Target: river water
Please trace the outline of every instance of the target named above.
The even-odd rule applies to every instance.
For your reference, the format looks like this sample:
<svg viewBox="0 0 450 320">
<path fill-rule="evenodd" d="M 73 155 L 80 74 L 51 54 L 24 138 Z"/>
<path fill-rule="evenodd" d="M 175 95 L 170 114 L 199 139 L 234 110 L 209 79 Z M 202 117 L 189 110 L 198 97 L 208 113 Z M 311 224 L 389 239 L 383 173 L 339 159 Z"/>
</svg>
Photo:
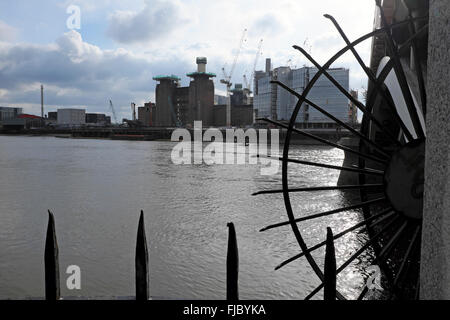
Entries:
<svg viewBox="0 0 450 320">
<path fill-rule="evenodd" d="M 159 141 L 120 141 L 85 139 L 65 139 L 49 137 L 0 136 L 0 299 L 37 298 L 44 296 L 44 244 L 49 209 L 54 213 L 59 250 L 62 296 L 79 296 L 103 299 L 134 296 L 134 254 L 139 213 L 144 209 L 150 264 L 150 295 L 157 299 L 224 299 L 226 287 L 227 222 L 234 222 L 237 234 L 240 263 L 239 286 L 241 299 L 302 299 L 320 283 L 306 260 L 300 259 L 277 271 L 273 267 L 300 251 L 290 226 L 259 232 L 263 226 L 287 220 L 282 194 L 251 196 L 254 191 L 281 187 L 281 166 L 278 174 L 266 176 L 260 174 L 260 165 L 249 164 L 237 165 L 176 165 L 171 162 L 170 154 L 175 143 Z M 308 192 L 292 195 L 294 213 L 298 216 L 329 210 L 358 201 L 356 196 L 346 195 L 339 191 Z M 332 226 L 336 233 L 361 220 L 361 213 L 354 211 L 324 219 L 301 223 L 300 228 L 309 246 L 325 239 L 326 226 Z M 290 185 L 299 186 L 335 185 L 340 171 L 291 164 L 289 168 Z M 341 165 L 344 155 L 341 150 L 320 146 L 292 146 L 291 156 L 306 160 Z M 348 267 L 338 279 L 341 291 L 351 298 L 364 283 L 359 268 L 360 260 Z M 356 249 L 365 238 L 364 234 L 351 233 L 336 243 L 338 263 Z M 77 264 L 81 270 L 81 290 L 69 290 L 66 286 L 66 267 Z M 314 255 L 322 266 L 324 251 L 318 249 Z"/>
</svg>

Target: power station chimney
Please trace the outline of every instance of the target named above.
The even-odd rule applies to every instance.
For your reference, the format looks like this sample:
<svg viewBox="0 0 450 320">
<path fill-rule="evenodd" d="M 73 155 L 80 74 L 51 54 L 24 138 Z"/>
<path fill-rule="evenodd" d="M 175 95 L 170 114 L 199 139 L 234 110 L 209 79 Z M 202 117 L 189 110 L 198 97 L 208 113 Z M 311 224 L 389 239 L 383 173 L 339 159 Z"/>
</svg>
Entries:
<svg viewBox="0 0 450 320">
<path fill-rule="evenodd" d="M 135 106 L 136 106 L 134 102 L 131 103 L 132 115 L 132 120 L 135 121 L 136 119 L 136 110 Z"/>
<path fill-rule="evenodd" d="M 41 118 L 44 119 L 44 97 L 43 90 L 43 86 L 41 83 Z"/>
<path fill-rule="evenodd" d="M 206 71 L 207 58 L 205 57 L 198 57 L 196 58 L 197 68 L 197 72 L 200 72 L 205 73 Z"/>
<path fill-rule="evenodd" d="M 271 60 L 270 58 L 266 58 L 266 61 L 265 72 L 268 73 L 271 71 Z"/>
</svg>

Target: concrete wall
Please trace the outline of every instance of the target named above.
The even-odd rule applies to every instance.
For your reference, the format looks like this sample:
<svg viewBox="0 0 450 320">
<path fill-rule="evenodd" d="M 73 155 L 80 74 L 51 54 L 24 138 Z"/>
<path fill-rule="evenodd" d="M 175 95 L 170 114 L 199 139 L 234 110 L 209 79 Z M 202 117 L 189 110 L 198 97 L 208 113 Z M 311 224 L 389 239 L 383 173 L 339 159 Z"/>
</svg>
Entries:
<svg viewBox="0 0 450 320">
<path fill-rule="evenodd" d="M 431 0 L 429 11 L 428 74 L 427 87 L 427 94 L 428 100 L 426 126 L 427 132 L 425 170 L 424 215 L 423 219 L 420 294 L 421 299 L 450 299 L 450 120 L 450 96 L 449 92 L 450 74 L 450 0 Z"/>
</svg>

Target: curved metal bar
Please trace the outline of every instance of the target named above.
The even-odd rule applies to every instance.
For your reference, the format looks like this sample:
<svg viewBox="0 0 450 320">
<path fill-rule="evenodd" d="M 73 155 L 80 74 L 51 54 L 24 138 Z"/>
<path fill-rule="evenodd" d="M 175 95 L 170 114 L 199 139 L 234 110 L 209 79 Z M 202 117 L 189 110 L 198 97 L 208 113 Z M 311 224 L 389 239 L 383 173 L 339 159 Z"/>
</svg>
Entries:
<svg viewBox="0 0 450 320">
<path fill-rule="evenodd" d="M 323 143 L 337 148 L 347 152 L 355 154 L 363 158 L 371 160 L 380 163 L 387 164 L 388 162 L 379 158 L 361 153 L 351 148 L 338 144 L 311 134 L 299 129 L 293 128 L 294 132 L 312 139 Z M 271 123 L 280 127 L 287 128 L 288 128 L 288 126 L 282 123 L 266 118 L 259 118 L 255 120 L 259 120 Z"/>
</svg>

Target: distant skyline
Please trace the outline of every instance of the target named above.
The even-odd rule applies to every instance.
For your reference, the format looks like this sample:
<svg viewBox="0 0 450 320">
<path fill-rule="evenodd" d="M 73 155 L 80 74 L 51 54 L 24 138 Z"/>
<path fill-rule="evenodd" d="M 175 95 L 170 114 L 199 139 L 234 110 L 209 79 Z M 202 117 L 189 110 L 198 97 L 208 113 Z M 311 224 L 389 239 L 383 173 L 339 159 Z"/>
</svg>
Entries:
<svg viewBox="0 0 450 320">
<path fill-rule="evenodd" d="M 113 0 L 33 1 L 17 0 L 0 3 L 0 105 L 23 107 L 25 113 L 40 114 L 40 83 L 44 84 L 46 113 L 60 107 L 82 107 L 91 112 L 109 113 L 109 98 L 113 101 L 120 118 L 131 118 L 130 102 L 134 102 L 139 106 L 150 100 L 154 102 L 155 81 L 151 77 L 160 74 L 174 74 L 180 77 L 184 86 L 189 82 L 186 73 L 196 70 L 195 58 L 202 55 L 208 58 L 207 71 L 216 73 L 215 84 L 217 93 L 222 93 L 226 90 L 219 81 L 222 77 L 221 68 L 225 65 L 229 72 L 243 29 L 247 28 L 247 35 L 232 78 L 232 83 L 243 83 L 243 73 L 250 77 L 259 40 L 263 38 L 262 53 L 258 61 L 257 70 L 264 69 L 265 58 L 271 57 L 273 67 L 290 64 L 299 67 L 309 63 L 291 45 L 305 46 L 321 64 L 345 45 L 331 22 L 322 16 L 327 12 L 335 17 L 351 40 L 372 31 L 375 5 L 373 0 L 258 1 L 156 0 L 137 0 L 125 1 Z M 349 53 L 336 62 L 334 66 L 350 68 L 350 88 L 358 90 L 367 85 L 367 79 L 353 57 Z M 68 29 L 67 20 L 71 15 L 66 12 L 70 5 L 78 6 L 81 12 L 80 29 Z M 366 62 L 369 63 L 370 45 L 370 40 L 356 47 Z"/>
</svg>

